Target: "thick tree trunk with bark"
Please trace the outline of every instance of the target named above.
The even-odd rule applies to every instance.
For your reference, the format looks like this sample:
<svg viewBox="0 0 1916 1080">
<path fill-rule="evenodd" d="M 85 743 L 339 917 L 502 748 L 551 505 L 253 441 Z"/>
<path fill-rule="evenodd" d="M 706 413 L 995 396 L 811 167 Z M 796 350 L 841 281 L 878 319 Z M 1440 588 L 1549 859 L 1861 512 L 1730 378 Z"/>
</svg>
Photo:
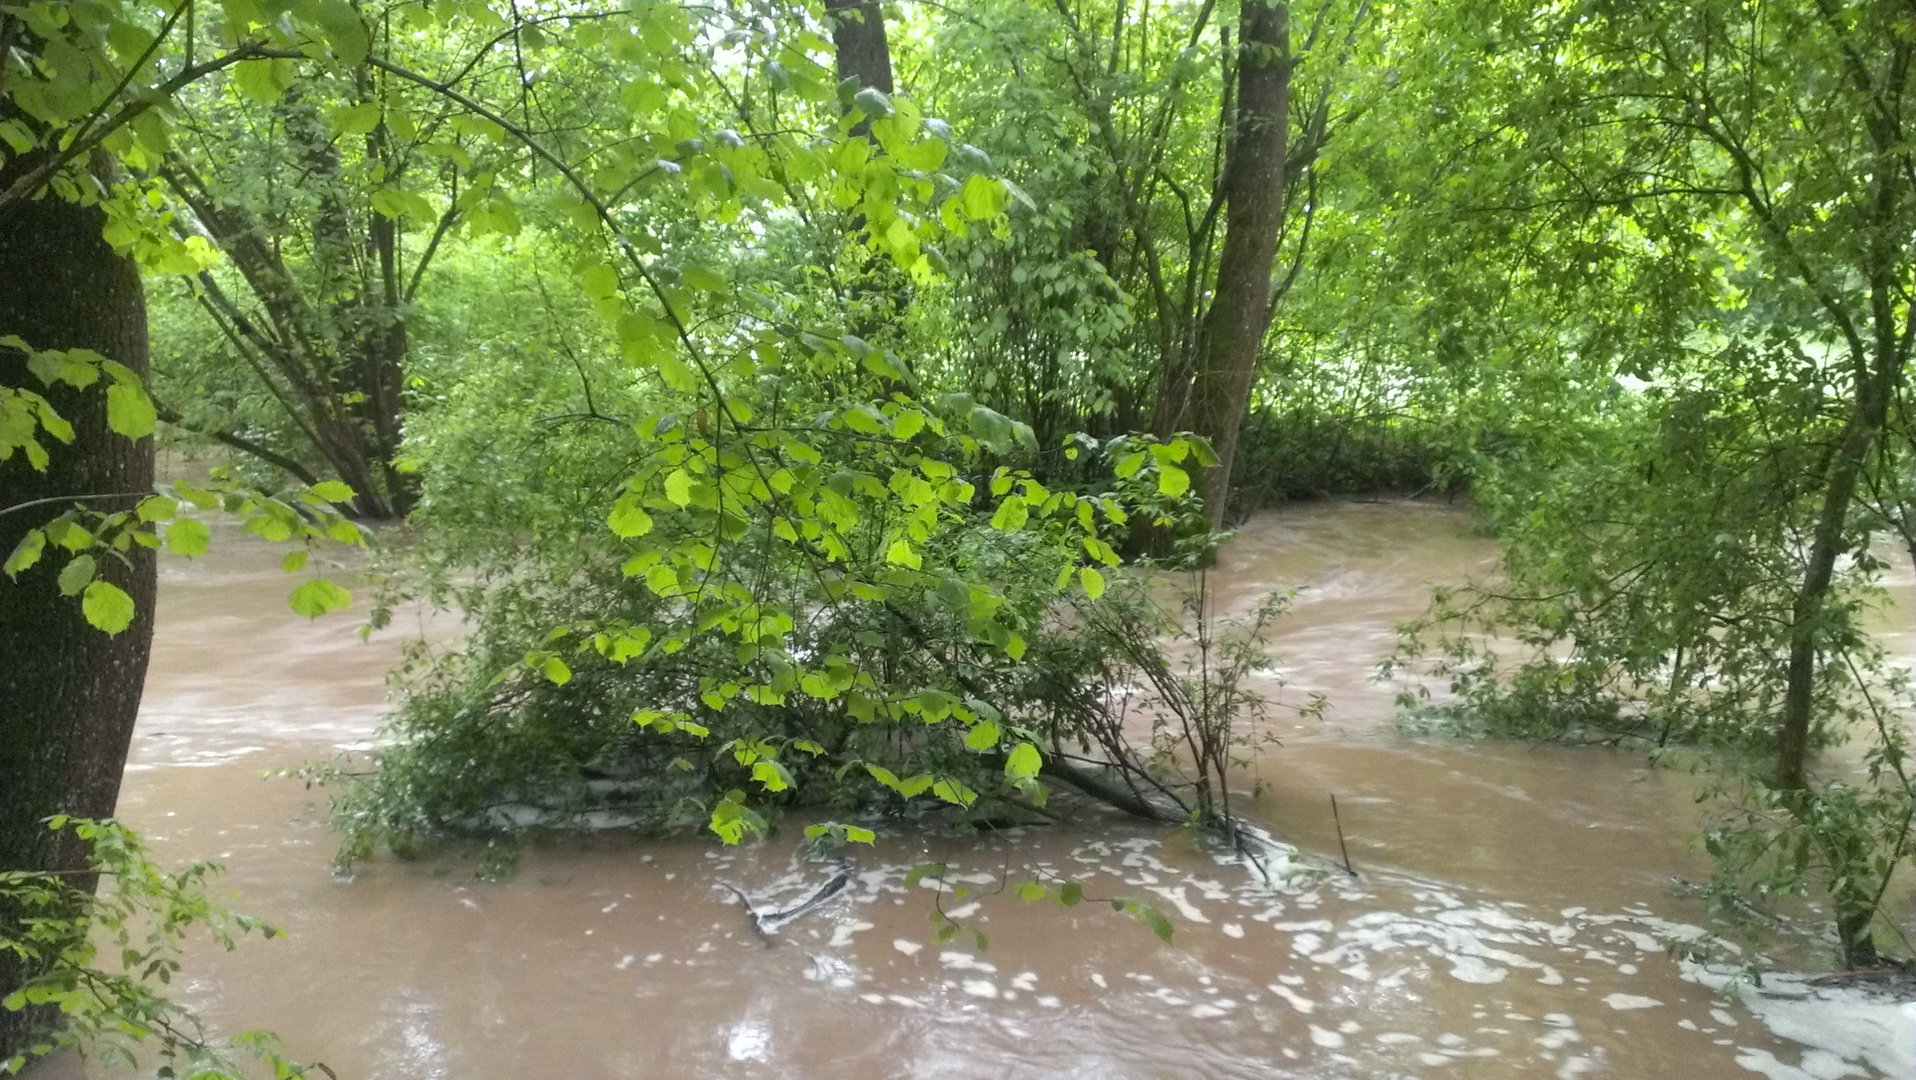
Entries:
<svg viewBox="0 0 1916 1080">
<path fill-rule="evenodd" d="M 60 596 L 50 557 L 12 583 L 0 577 L 0 870 L 83 871 L 89 852 L 69 831 L 53 833 L 41 821 L 54 813 L 103 818 L 114 810 L 143 685 L 153 627 L 155 564 L 152 551 L 134 545 L 131 569 L 111 557 L 98 560 L 102 576 L 129 592 L 139 611 L 131 627 L 112 638 L 85 623 L 78 599 Z M 16 335 L 37 348 L 88 348 L 144 374 L 148 365 L 147 322 L 139 271 L 104 242 L 102 211 L 47 196 L 0 207 L 0 335 Z M 129 440 L 108 429 L 103 387 L 46 389 L 28 372 L 22 354 L 0 347 L 0 383 L 40 390 L 73 425 L 76 438 L 68 445 L 46 441 L 51 460 L 46 472 L 35 472 L 20 453 L 0 465 L 0 508 L 43 498 L 148 491 L 153 484 L 154 440 Z M 72 504 L 56 503 L 0 516 L 0 553 L 11 551 L 29 527 L 44 524 Z M 0 1061 L 17 1051 L 31 1016 L 0 1011 Z M 0 998 L 11 992 L 25 973 L 0 958 Z M 124 509 L 130 498 L 95 505 Z M 0 189 L 12 179 L 7 169 L 0 169 Z M 9 163 L 15 171 L 32 158 Z"/>
<path fill-rule="evenodd" d="M 1210 440 L 1219 464 L 1201 471 L 1202 490 L 1213 528 L 1223 523 L 1240 426 L 1247 408 L 1260 347 L 1269 323 L 1271 276 L 1283 216 L 1290 77 L 1288 10 L 1284 3 L 1244 0 L 1239 23 L 1240 54 L 1235 125 L 1221 185 L 1225 196 L 1226 231 L 1214 296 L 1203 324 L 1198 363 L 1188 398 L 1192 430 Z"/>
<path fill-rule="evenodd" d="M 861 87 L 875 88 L 889 95 L 894 92 L 893 74 L 881 4 L 870 0 L 827 0 L 826 9 L 832 21 L 837 73 L 840 79 L 857 78 Z"/>
</svg>

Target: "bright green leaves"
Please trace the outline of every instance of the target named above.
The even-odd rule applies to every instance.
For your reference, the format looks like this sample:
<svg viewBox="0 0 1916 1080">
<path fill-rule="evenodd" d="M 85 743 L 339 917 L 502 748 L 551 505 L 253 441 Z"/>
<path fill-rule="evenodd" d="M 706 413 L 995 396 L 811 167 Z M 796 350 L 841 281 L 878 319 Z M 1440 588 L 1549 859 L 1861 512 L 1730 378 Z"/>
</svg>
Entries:
<svg viewBox="0 0 1916 1080">
<path fill-rule="evenodd" d="M 1016 779 L 1032 779 L 1038 776 L 1042 767 L 1041 754 L 1035 745 L 1027 742 L 1019 744 L 1008 754 L 1004 770 L 1007 776 Z"/>
<path fill-rule="evenodd" d="M 309 488 L 312 495 L 329 503 L 343 504 L 352 500 L 356 493 L 349 485 L 339 481 L 324 481 Z"/>
<path fill-rule="evenodd" d="M 87 623 L 112 637 L 125 630 L 132 622 L 136 613 L 134 601 L 124 590 L 107 581 L 95 580 L 85 586 L 82 598 L 82 610 Z"/>
<path fill-rule="evenodd" d="M 964 741 L 967 748 L 977 752 L 982 752 L 994 749 L 998 744 L 1001 734 L 1001 727 L 995 722 L 981 720 L 972 726 L 967 733 Z"/>
<path fill-rule="evenodd" d="M 32 529 L 18 542 L 1 567 L 9 578 L 14 578 L 37 563 L 46 546 L 46 533 L 40 529 Z"/>
<path fill-rule="evenodd" d="M 35 350 L 17 336 L 0 337 L 0 349 L 26 353 L 28 370 L 46 387 L 62 384 L 83 390 L 93 386 L 105 376 L 109 381 L 106 393 L 109 426 L 117 433 L 130 438 L 140 438 L 153 433 L 156 420 L 155 410 L 137 373 L 88 349 Z M 50 460 L 38 437 L 43 433 L 61 444 L 73 440 L 73 427 L 42 395 L 24 388 L 0 386 L 0 462 L 23 451 L 31 467 L 42 472 Z"/>
<path fill-rule="evenodd" d="M 994 529 L 1009 532 L 1018 531 L 1024 527 L 1030 516 L 1029 504 L 1019 495 L 1013 494 L 1001 501 L 990 523 Z"/>
<path fill-rule="evenodd" d="M 935 782 L 935 778 L 929 774 L 922 774 L 906 779 L 901 779 L 888 769 L 882 766 L 867 764 L 866 769 L 869 775 L 881 784 L 906 798 L 913 798 L 930 789 Z"/>
<path fill-rule="evenodd" d="M 608 526 L 619 537 L 627 539 L 642 537 L 651 531 L 653 524 L 651 516 L 643 509 L 638 498 L 628 494 L 617 499 L 608 517 Z"/>
<path fill-rule="evenodd" d="M 108 424 L 114 432 L 129 438 L 138 439 L 154 433 L 157 420 L 155 408 L 136 374 L 122 365 L 108 361 L 104 366 L 113 377 L 113 383 L 106 388 Z"/>
<path fill-rule="evenodd" d="M 691 503 L 693 483 L 690 474 L 683 468 L 673 471 L 665 477 L 663 488 L 666 498 L 679 507 L 685 507 Z"/>
<path fill-rule="evenodd" d="M 973 221 L 991 220 L 1004 212 L 1008 201 L 1008 194 L 1002 182 L 980 173 L 974 173 L 965 180 L 958 197 L 965 215 Z"/>
<path fill-rule="evenodd" d="M 810 824 L 804 831 L 806 838 L 814 841 L 828 839 L 840 843 L 850 842 L 871 845 L 875 843 L 876 835 L 873 830 L 855 825 L 849 825 L 832 822 Z"/>
<path fill-rule="evenodd" d="M 1160 467 L 1158 489 L 1161 494 L 1175 498 L 1184 495 L 1190 488 L 1190 477 L 1185 471 L 1175 465 L 1165 464 Z"/>
<path fill-rule="evenodd" d="M 745 792 L 733 788 L 713 807 L 708 826 L 726 844 L 736 844 L 742 841 L 747 834 L 762 835 L 766 827 L 765 819 L 747 806 Z"/>
<path fill-rule="evenodd" d="M 350 607 L 351 593 L 324 578 L 313 578 L 295 588 L 289 598 L 290 607 L 295 613 L 308 618 L 314 618 Z"/>
<path fill-rule="evenodd" d="M 206 553 L 210 539 L 210 529 L 205 523 L 193 518 L 178 518 L 165 531 L 165 543 L 167 548 L 177 554 L 191 558 Z"/>
</svg>

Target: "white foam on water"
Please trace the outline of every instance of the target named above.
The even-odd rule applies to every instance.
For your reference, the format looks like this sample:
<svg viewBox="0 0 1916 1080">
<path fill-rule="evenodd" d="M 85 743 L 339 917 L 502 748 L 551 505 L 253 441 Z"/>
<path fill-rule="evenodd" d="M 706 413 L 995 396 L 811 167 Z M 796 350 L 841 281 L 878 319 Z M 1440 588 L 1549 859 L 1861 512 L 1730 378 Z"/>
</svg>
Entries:
<svg viewBox="0 0 1916 1080">
<path fill-rule="evenodd" d="M 1827 1072 L 1841 1064 L 1867 1067 L 1899 1080 L 1916 1077 L 1916 1003 L 1899 1003 L 1860 988 L 1813 986 L 1806 975 L 1766 973 L 1760 986 L 1737 982 L 1737 970 L 1685 962 L 1681 966 L 1682 978 L 1734 997 L 1775 1035 L 1807 1047 L 1803 1062 L 1791 1067 L 1798 1076 L 1824 1080 L 1808 1066 Z M 1737 1061 L 1747 1069 L 1760 1072 L 1776 1059 L 1770 1053 L 1740 1048 Z M 1813 1050 L 1823 1053 L 1811 1059 Z"/>
</svg>

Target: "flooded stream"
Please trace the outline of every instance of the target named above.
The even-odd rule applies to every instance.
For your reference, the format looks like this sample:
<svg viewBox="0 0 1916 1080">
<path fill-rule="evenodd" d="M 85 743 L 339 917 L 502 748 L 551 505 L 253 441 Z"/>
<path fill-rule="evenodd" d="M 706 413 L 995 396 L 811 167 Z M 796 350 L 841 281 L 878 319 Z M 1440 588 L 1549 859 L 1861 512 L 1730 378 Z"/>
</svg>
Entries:
<svg viewBox="0 0 1916 1080">
<path fill-rule="evenodd" d="M 1725 972 L 1677 959 L 1706 922 L 1700 902 L 1675 897 L 1673 880 L 1707 878 L 1708 865 L 1685 845 L 1697 822 L 1692 779 L 1619 751 L 1407 740 L 1390 730 L 1391 690 L 1369 681 L 1399 622 L 1425 608 L 1429 584 L 1487 571 L 1495 553 L 1458 511 L 1426 505 L 1341 503 L 1292 508 L 1253 520 L 1223 554 L 1213 582 L 1226 609 L 1244 610 L 1272 588 L 1302 588 L 1272 640 L 1291 698 L 1322 691 L 1331 705 L 1321 722 L 1273 711 L 1274 746 L 1257 765 L 1269 788 L 1247 815 L 1297 850 L 1277 860 L 1301 871 L 1280 887 L 1186 835 L 1113 818 L 998 834 L 980 844 L 893 834 L 855 855 L 850 888 L 768 941 L 755 935 L 721 879 L 773 906 L 824 880 L 830 869 L 796 860 L 797 830 L 735 850 L 701 838 L 644 842 L 620 836 L 544 840 L 526 849 L 506 883 L 476 881 L 471 854 L 404 862 L 384 856 L 336 878 L 324 793 L 260 774 L 368 743 L 383 707 L 383 679 L 408 633 L 450 637 L 454 616 L 410 616 L 363 644 L 348 619 L 308 624 L 289 613 L 275 550 L 233 541 L 194 563 L 163 561 L 158 640 L 120 813 L 171 862 L 210 857 L 226 864 L 232 905 L 284 927 L 286 940 L 190 954 L 184 996 L 223 1029 L 274 1029 L 295 1058 L 324 1060 L 345 1080 L 558 1078 L 1469 1077 L 1749 1078 L 1916 1077 L 1916 1018 L 1893 1004 L 1784 977 L 1724 994 Z M 1081 878 L 1088 897 L 1136 896 L 1174 915 L 1173 945 L 1098 902 L 1069 909 L 1016 899 L 1016 885 L 1035 876 Z M 931 944 L 932 886 L 905 887 L 909 867 L 942 860 L 976 892 L 943 908 L 990 937 L 985 953 Z M 1355 877 L 1343 873 L 1328 800 L 1336 794 Z"/>
</svg>

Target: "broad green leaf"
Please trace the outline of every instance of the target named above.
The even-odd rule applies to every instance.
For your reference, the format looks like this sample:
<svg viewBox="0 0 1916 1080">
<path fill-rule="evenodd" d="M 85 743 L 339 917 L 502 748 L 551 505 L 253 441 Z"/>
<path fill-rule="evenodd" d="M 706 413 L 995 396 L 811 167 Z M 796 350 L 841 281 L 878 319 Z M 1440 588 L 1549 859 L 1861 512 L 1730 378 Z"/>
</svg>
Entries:
<svg viewBox="0 0 1916 1080">
<path fill-rule="evenodd" d="M 358 12 L 348 0 L 320 0 L 316 17 L 334 53 L 346 67 L 357 67 L 366 61 L 369 51 L 369 36 Z"/>
<path fill-rule="evenodd" d="M 1129 906 L 1134 917 L 1148 928 L 1158 937 L 1167 944 L 1173 940 L 1173 925 L 1161 911 L 1147 904 L 1132 902 Z"/>
<path fill-rule="evenodd" d="M 702 266 L 692 265 L 684 268 L 681 274 L 685 283 L 696 289 L 709 292 L 722 292 L 730 285 L 724 275 L 714 270 Z"/>
<path fill-rule="evenodd" d="M 1023 742 L 1014 747 L 1007 757 L 1004 773 L 1013 778 L 1034 778 L 1040 773 L 1042 765 L 1041 755 L 1036 746 L 1028 742 Z"/>
<path fill-rule="evenodd" d="M 1182 496 L 1190 489 L 1190 479 L 1188 473 L 1176 466 L 1168 464 L 1162 464 L 1159 473 L 1159 490 L 1162 494 L 1173 497 Z"/>
<path fill-rule="evenodd" d="M 965 745 L 973 751 L 982 752 L 996 747 L 1000 738 L 1001 730 L 998 724 L 988 721 L 980 721 L 972 726 L 965 737 Z"/>
<path fill-rule="evenodd" d="M 378 102 L 364 102 L 359 104 L 335 109 L 328 112 L 327 121 L 340 135 L 362 135 L 372 132 L 379 124 L 381 117 L 381 108 Z"/>
<path fill-rule="evenodd" d="M 202 555 L 207 551 L 210 539 L 210 527 L 198 519 L 181 517 L 171 523 L 166 529 L 164 538 L 167 548 L 176 554 L 191 558 Z"/>
<path fill-rule="evenodd" d="M 327 480 L 314 485 L 310 489 L 313 494 L 329 503 L 342 504 L 350 501 L 357 495 L 353 488 L 343 482 L 335 480 Z"/>
<path fill-rule="evenodd" d="M 652 528 L 652 519 L 639 504 L 635 497 L 625 496 L 616 501 L 608 518 L 608 525 L 614 533 L 622 538 L 635 538 L 647 534 Z"/>
<path fill-rule="evenodd" d="M 32 529 L 27 532 L 17 544 L 6 560 L 3 569 L 9 578 L 14 578 L 37 563 L 45 548 L 46 536 L 42 529 Z"/>
<path fill-rule="evenodd" d="M 85 588 L 82 601 L 83 614 L 89 624 L 113 637 L 123 631 L 131 624 L 136 613 L 134 601 L 125 591 L 107 581 L 95 580 Z"/>
<path fill-rule="evenodd" d="M 301 548 L 288 552 L 282 559 L 280 564 L 283 571 L 290 573 L 296 573 L 303 569 L 308 562 L 309 550 Z"/>
<path fill-rule="evenodd" d="M 983 220 L 992 218 L 1003 212 L 1007 198 L 1006 190 L 1000 182 L 981 173 L 975 173 L 966 179 L 959 195 L 965 215 L 972 220 Z"/>
<path fill-rule="evenodd" d="M 1101 597 L 1105 590 L 1105 582 L 1101 573 L 1090 567 L 1084 567 L 1080 572 L 1080 580 L 1086 594 L 1090 599 L 1095 601 Z"/>
<path fill-rule="evenodd" d="M 664 480 L 664 491 L 667 498 L 675 504 L 682 507 L 688 505 L 691 500 L 692 479 L 685 469 L 676 469 Z"/>
<path fill-rule="evenodd" d="M 94 556 L 82 554 L 74 557 L 62 569 L 58 577 L 58 585 L 62 595 L 69 596 L 79 595 L 95 578 L 97 570 Z"/>
<path fill-rule="evenodd" d="M 564 685 L 572 679 L 572 671 L 564 660 L 557 656 L 548 656 L 543 663 L 542 670 L 545 677 L 555 685 Z"/>
<path fill-rule="evenodd" d="M 150 523 L 169 520 L 178 512 L 178 503 L 173 499 L 160 495 L 153 495 L 142 500 L 137 507 L 137 516 L 141 522 Z"/>
<path fill-rule="evenodd" d="M 315 618 L 333 611 L 342 610 L 350 606 L 351 596 L 348 591 L 323 578 L 315 578 L 304 583 L 292 591 L 289 601 L 294 613 L 310 618 Z"/>
<path fill-rule="evenodd" d="M 153 434 L 157 420 L 155 408 L 142 387 L 134 383 L 116 383 L 106 389 L 108 422 L 113 431 L 128 438 L 137 439 Z"/>
</svg>

